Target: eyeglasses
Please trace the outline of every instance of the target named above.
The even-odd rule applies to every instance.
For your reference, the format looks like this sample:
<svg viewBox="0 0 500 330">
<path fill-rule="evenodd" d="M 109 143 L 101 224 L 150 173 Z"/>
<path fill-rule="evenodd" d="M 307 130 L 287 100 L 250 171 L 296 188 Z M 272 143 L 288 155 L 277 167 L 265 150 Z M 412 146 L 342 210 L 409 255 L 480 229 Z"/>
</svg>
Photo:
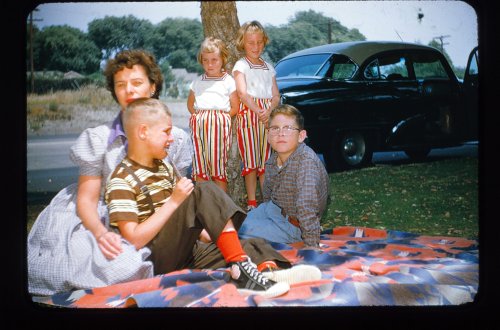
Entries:
<svg viewBox="0 0 500 330">
<path fill-rule="evenodd" d="M 289 136 L 291 135 L 293 131 L 300 131 L 300 129 L 292 126 L 286 126 L 280 127 L 276 126 L 272 126 L 270 127 L 269 127 L 268 131 L 271 136 L 275 136 L 280 134 L 280 131 L 283 136 Z"/>
</svg>

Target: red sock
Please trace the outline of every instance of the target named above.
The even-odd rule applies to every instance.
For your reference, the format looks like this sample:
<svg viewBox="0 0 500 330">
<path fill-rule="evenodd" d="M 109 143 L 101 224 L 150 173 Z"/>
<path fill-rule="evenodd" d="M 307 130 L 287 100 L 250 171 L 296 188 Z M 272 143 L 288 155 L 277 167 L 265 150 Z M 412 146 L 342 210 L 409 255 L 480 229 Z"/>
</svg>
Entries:
<svg viewBox="0 0 500 330">
<path fill-rule="evenodd" d="M 255 200 L 247 200 L 247 204 L 248 206 L 252 206 L 257 207 L 257 201 Z"/>
<path fill-rule="evenodd" d="M 241 261 L 245 259 L 246 255 L 242 247 L 237 234 L 235 230 L 228 231 L 222 232 L 216 242 L 216 244 L 224 258 L 227 263 Z"/>
<path fill-rule="evenodd" d="M 261 271 L 268 270 L 274 270 L 278 269 L 278 268 L 277 264 L 273 261 L 265 261 L 261 263 L 257 266 L 258 271 L 263 272 Z"/>
</svg>

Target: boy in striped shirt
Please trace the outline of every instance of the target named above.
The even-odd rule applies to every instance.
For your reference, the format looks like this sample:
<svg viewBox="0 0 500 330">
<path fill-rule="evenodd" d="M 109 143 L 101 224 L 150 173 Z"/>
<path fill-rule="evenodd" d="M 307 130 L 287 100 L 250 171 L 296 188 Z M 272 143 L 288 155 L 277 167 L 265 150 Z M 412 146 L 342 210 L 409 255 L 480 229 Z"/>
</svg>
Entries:
<svg viewBox="0 0 500 330">
<path fill-rule="evenodd" d="M 267 297 L 275 297 L 288 292 L 291 281 L 297 281 L 296 273 L 300 275 L 299 281 L 317 279 L 319 270 L 311 266 L 298 270 L 291 267 L 290 262 L 263 240 L 259 239 L 240 241 L 237 232 L 247 214 L 233 202 L 230 197 L 211 181 L 197 183 L 196 187 L 191 180 L 185 177 L 176 177 L 172 166 L 163 161 L 173 140 L 171 132 L 172 126 L 171 114 L 167 106 L 155 99 L 138 99 L 130 103 L 123 115 L 123 122 L 128 141 L 127 155 L 112 174 L 106 188 L 105 199 L 108 207 L 111 226 L 117 227 L 123 237 L 138 249 L 147 246 L 151 251 L 150 260 L 154 263 L 154 274 L 163 274 L 184 268 L 213 269 L 230 266 L 230 282 L 235 284 L 241 294 L 255 294 Z M 266 275 L 258 271 L 270 263 L 285 269 L 273 273 L 288 275 L 286 279 L 272 280 L 270 274 Z M 207 243 L 197 240 L 203 228 L 207 231 L 212 241 Z"/>
</svg>

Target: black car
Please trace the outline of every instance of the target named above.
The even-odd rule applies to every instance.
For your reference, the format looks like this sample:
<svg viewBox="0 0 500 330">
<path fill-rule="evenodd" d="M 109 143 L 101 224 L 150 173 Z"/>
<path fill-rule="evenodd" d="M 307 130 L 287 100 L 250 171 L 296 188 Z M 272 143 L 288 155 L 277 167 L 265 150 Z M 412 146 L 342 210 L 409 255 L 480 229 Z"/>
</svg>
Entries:
<svg viewBox="0 0 500 330">
<path fill-rule="evenodd" d="M 458 79 L 443 54 L 434 48 L 413 43 L 360 41 L 331 44 L 302 50 L 286 56 L 276 64 L 277 82 L 282 98 L 281 102 L 297 107 L 303 114 L 308 135 L 308 144 L 318 153 L 323 154 L 328 170 L 359 168 L 369 164 L 374 151 L 402 150 L 413 159 L 424 159 L 432 148 L 456 146 L 468 141 L 477 140 L 478 128 L 477 92 L 478 76 L 478 47 L 472 51 L 463 81 Z"/>
</svg>

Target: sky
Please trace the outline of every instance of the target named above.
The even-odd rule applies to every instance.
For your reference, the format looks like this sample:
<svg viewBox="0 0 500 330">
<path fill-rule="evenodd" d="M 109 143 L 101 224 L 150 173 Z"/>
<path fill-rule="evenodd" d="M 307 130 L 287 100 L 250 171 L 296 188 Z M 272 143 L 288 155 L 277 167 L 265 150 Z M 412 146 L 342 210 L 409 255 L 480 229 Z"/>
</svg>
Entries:
<svg viewBox="0 0 500 330">
<path fill-rule="evenodd" d="M 250 20 L 257 20 L 264 25 L 280 26 L 288 23 L 289 19 L 298 11 L 306 11 L 310 9 L 333 18 L 349 29 L 356 28 L 369 40 L 380 40 L 416 42 L 427 44 L 435 38 L 443 44 L 455 66 L 465 67 L 469 53 L 478 43 L 477 16 L 473 7 L 462 1 L 456 0 L 435 1 L 431 0 L 417 1 L 413 0 L 395 1 L 354 1 L 236 1 L 238 17 L 240 24 Z M 86 32 L 88 23 L 95 19 L 111 16 L 118 17 L 132 15 L 140 19 L 146 19 L 155 25 L 167 18 L 181 17 L 201 20 L 199 1 L 174 2 L 170 1 L 159 1 L 157 2 L 63 2 L 46 2 L 37 6 L 33 14 L 34 23 L 40 28 L 52 25 L 68 25 Z M 423 15 L 419 21 L 419 14 Z"/>
</svg>

